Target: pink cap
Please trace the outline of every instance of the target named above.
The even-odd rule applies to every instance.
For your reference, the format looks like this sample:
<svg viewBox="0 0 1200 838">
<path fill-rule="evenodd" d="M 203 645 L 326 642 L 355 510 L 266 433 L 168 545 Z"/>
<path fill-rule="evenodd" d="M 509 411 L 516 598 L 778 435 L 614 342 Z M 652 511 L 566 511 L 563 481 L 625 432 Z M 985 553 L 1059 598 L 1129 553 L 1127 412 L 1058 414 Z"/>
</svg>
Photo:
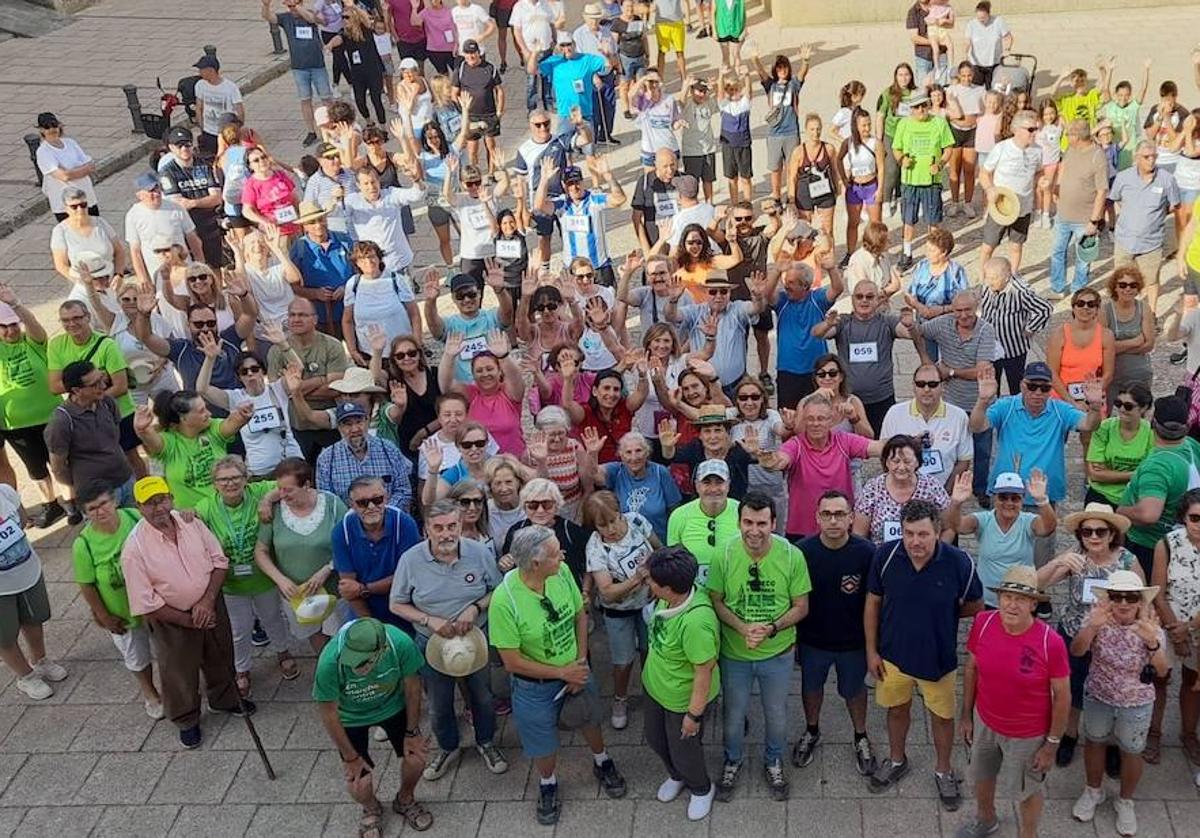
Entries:
<svg viewBox="0 0 1200 838">
<path fill-rule="evenodd" d="M 21 319 L 12 307 L 5 303 L 0 302 L 0 325 L 8 325 L 20 323 Z"/>
</svg>

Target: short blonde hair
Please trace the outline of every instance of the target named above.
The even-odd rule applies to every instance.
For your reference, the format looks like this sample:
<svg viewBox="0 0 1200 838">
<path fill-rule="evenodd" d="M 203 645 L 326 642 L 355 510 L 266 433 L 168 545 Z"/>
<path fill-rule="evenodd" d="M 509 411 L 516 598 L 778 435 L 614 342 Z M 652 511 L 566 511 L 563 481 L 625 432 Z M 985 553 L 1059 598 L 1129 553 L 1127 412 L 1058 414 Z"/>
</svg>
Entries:
<svg viewBox="0 0 1200 838">
<path fill-rule="evenodd" d="M 520 491 L 520 499 L 522 503 L 534 500 L 551 499 L 561 508 L 565 502 L 560 490 L 554 482 L 546 478 L 537 477 L 528 481 Z"/>
</svg>

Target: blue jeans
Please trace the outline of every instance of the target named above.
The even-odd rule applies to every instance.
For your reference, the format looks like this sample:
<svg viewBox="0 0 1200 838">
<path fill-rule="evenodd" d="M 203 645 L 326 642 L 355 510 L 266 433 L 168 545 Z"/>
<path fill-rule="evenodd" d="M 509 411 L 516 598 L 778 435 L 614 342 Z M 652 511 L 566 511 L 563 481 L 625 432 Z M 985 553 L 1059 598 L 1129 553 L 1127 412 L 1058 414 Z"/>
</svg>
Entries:
<svg viewBox="0 0 1200 838">
<path fill-rule="evenodd" d="M 975 496 L 980 497 L 986 496 L 988 492 L 988 478 L 992 445 L 992 428 L 973 435 L 973 461 L 972 465 L 973 475 L 972 485 Z"/>
<path fill-rule="evenodd" d="M 1056 293 L 1066 293 L 1065 285 L 1068 256 L 1073 241 L 1083 237 L 1083 231 L 1087 227 L 1086 223 L 1055 221 L 1055 235 L 1050 256 L 1049 275 L 1052 291 Z M 1072 292 L 1085 287 L 1088 283 L 1090 265 L 1076 257 L 1075 261 L 1074 280 L 1071 288 Z"/>
<path fill-rule="evenodd" d="M 744 724 L 748 712 L 753 681 L 758 680 L 765 723 L 764 763 L 769 764 L 781 760 L 786 743 L 787 723 L 787 701 L 794 662 L 793 648 L 772 658 L 756 661 L 743 661 L 720 657 L 720 670 L 724 708 L 724 752 L 726 762 L 742 763 L 744 756 Z"/>
<path fill-rule="evenodd" d="M 457 679 L 436 671 L 427 664 L 419 671 L 428 696 L 433 731 L 439 748 L 451 752 L 459 749 L 460 739 L 459 729 L 454 709 Z M 485 667 L 463 679 L 466 685 L 470 700 L 476 744 L 483 745 L 491 743 L 495 735 L 496 722 L 490 685 L 489 667 Z M 423 657 L 429 639 L 416 632 L 415 639 Z"/>
<path fill-rule="evenodd" d="M 926 84 L 926 77 L 935 71 L 933 61 L 914 55 L 913 62 L 915 84 L 920 87 Z M 949 70 L 948 57 L 945 52 L 940 52 L 938 58 L 938 76 L 932 80 L 936 83 L 945 83 Z"/>
<path fill-rule="evenodd" d="M 615 73 L 610 73 L 601 77 L 604 84 L 600 90 L 593 89 L 593 112 L 592 119 L 593 135 L 596 139 L 601 141 L 610 139 L 614 133 L 614 124 L 616 108 L 616 81 L 617 77 Z"/>
<path fill-rule="evenodd" d="M 552 110 L 552 99 L 550 79 L 536 72 L 527 75 L 526 82 L 526 99 L 527 111 L 532 111 L 538 108 L 538 84 L 541 83 L 541 94 L 540 99 L 542 109 Z M 540 62 L 553 54 L 553 50 L 547 50 L 538 54 L 537 62 Z"/>
</svg>

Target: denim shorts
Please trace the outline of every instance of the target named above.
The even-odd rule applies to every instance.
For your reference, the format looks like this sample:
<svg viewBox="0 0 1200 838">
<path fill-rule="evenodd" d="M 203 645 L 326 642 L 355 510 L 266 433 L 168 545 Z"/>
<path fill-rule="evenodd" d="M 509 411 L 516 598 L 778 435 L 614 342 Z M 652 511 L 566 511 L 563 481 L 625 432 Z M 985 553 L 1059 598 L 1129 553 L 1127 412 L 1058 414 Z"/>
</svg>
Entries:
<svg viewBox="0 0 1200 838">
<path fill-rule="evenodd" d="M 901 185 L 901 204 L 902 222 L 907 225 L 915 225 L 923 215 L 926 223 L 932 225 L 940 224 L 943 219 L 943 210 L 940 182 L 929 186 Z"/>
<path fill-rule="evenodd" d="M 836 668 L 838 694 L 846 701 L 862 695 L 866 688 L 865 679 L 867 671 L 865 649 L 842 651 L 828 651 L 801 644 L 799 658 L 802 677 L 802 691 L 806 693 L 816 693 L 823 692 L 830 668 Z"/>
<path fill-rule="evenodd" d="M 608 609 L 604 609 L 604 622 L 610 648 L 612 662 L 613 666 L 625 666 L 633 663 L 639 651 L 648 651 L 648 642 L 647 627 L 642 617 L 640 608 L 633 610 L 630 616 L 611 616 Z"/>
<path fill-rule="evenodd" d="M 298 96 L 302 101 L 317 98 L 328 100 L 333 98 L 328 73 L 325 67 L 291 70 L 296 87 Z"/>
<path fill-rule="evenodd" d="M 555 754 L 559 748 L 558 718 L 564 698 L 554 698 L 564 688 L 564 682 L 558 680 L 534 681 L 510 675 L 512 716 L 516 725 L 519 739 L 523 752 L 528 759 L 535 759 Z M 601 723 L 602 713 L 594 673 L 589 678 L 584 690 L 590 700 L 590 724 L 597 726 Z"/>
<path fill-rule="evenodd" d="M 638 75 L 647 68 L 647 58 L 644 56 L 633 58 L 623 55 L 619 55 L 622 75 L 629 81 L 635 81 Z"/>
<path fill-rule="evenodd" d="M 1136 755 L 1143 752 L 1150 725 L 1153 703 L 1132 707 L 1116 707 L 1085 696 L 1081 718 L 1081 729 L 1086 740 L 1092 742 L 1104 742 L 1111 736 L 1123 752 Z"/>
</svg>

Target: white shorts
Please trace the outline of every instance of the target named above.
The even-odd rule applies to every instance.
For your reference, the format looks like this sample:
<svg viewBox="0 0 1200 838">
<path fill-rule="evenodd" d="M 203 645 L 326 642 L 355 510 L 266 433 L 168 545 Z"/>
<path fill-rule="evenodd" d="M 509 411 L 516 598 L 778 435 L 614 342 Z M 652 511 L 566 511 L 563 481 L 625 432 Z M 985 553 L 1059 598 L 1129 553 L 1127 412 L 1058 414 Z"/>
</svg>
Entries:
<svg viewBox="0 0 1200 838">
<path fill-rule="evenodd" d="M 130 672 L 141 672 L 151 665 L 152 661 L 150 638 L 149 632 L 144 625 L 135 628 L 127 629 L 124 634 L 109 634 L 115 646 L 122 654 L 125 666 Z"/>
</svg>

